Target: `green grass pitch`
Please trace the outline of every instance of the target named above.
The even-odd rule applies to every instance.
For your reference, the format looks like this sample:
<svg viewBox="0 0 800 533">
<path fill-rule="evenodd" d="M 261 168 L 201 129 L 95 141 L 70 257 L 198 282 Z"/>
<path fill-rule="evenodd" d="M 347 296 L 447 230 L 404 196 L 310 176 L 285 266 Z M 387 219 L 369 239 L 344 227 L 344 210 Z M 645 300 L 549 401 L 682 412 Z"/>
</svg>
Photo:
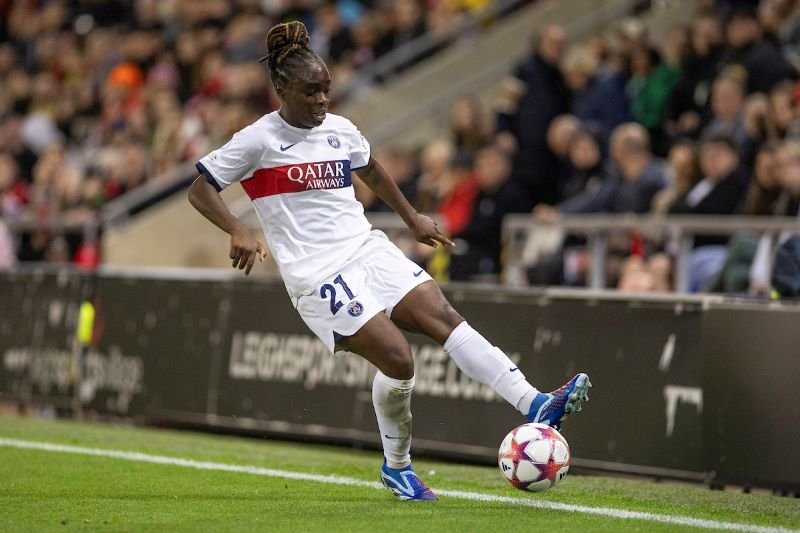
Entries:
<svg viewBox="0 0 800 533">
<path fill-rule="evenodd" d="M 624 519 L 618 516 L 625 511 L 654 513 L 662 516 L 703 519 L 706 529 L 716 524 L 751 531 L 800 528 L 800 501 L 766 495 L 714 492 L 700 486 L 569 475 L 560 486 L 546 493 L 530 494 L 515 490 L 502 479 L 497 468 L 455 465 L 426 460 L 415 460 L 415 469 L 432 488 L 566 504 L 610 510 L 604 514 L 537 508 L 506 501 L 474 501 L 446 495 L 437 502 L 397 502 L 388 491 L 365 486 L 342 485 L 217 470 L 200 470 L 183 466 L 8 446 L 8 440 L 42 442 L 106 450 L 120 450 L 184 459 L 345 477 L 377 482 L 380 454 L 332 447 L 132 427 L 0 416 L 0 532 L 92 530 L 97 531 L 345 531 L 383 532 L 562 531 L 658 531 L 701 530 L 684 523 L 665 523 L 646 518 Z"/>
</svg>

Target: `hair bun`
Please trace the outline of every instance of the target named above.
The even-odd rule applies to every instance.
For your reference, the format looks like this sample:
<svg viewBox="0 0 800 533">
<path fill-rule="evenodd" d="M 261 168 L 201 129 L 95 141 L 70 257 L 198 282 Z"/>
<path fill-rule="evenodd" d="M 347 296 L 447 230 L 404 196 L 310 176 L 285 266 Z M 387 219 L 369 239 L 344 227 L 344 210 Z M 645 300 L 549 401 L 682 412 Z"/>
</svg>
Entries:
<svg viewBox="0 0 800 533">
<path fill-rule="evenodd" d="M 292 22 L 278 24 L 272 27 L 269 31 L 266 38 L 266 42 L 268 54 L 259 61 L 267 60 L 271 62 L 275 59 L 297 49 L 307 47 L 310 40 L 309 34 L 305 25 L 299 21 L 290 21 Z"/>
</svg>

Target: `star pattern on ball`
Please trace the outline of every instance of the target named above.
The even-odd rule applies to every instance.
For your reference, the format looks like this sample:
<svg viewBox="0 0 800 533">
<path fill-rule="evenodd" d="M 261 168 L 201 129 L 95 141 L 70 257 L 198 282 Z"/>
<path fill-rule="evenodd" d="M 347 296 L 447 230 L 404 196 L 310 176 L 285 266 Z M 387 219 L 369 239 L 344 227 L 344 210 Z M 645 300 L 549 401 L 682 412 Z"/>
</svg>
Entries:
<svg viewBox="0 0 800 533">
<path fill-rule="evenodd" d="M 537 468 L 540 470 L 541 474 L 540 480 L 546 479 L 550 480 L 551 483 L 555 484 L 557 480 L 557 476 L 559 471 L 565 464 L 554 461 L 552 453 L 546 464 L 536 464 Z"/>
<path fill-rule="evenodd" d="M 512 479 L 509 481 L 515 486 L 523 489 L 530 483 L 521 481 L 517 477 L 517 470 L 520 460 L 526 460 L 527 456 L 525 453 L 525 443 L 519 443 L 514 439 L 512 437 L 510 449 L 503 455 L 504 458 L 509 459 L 513 462 L 513 466 Z"/>
</svg>

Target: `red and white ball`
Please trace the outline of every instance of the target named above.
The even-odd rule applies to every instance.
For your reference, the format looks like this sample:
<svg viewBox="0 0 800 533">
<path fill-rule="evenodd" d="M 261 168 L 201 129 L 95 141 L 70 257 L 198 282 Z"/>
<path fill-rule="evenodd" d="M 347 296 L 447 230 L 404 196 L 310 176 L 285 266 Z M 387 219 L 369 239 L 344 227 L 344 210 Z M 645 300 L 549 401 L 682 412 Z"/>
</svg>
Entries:
<svg viewBox="0 0 800 533">
<path fill-rule="evenodd" d="M 498 457 L 499 468 L 506 480 L 518 489 L 539 492 L 547 490 L 556 485 L 566 476 L 570 465 L 570 450 L 566 439 L 555 429 L 541 423 L 528 423 L 513 429 L 505 438 L 500 445 Z"/>
</svg>

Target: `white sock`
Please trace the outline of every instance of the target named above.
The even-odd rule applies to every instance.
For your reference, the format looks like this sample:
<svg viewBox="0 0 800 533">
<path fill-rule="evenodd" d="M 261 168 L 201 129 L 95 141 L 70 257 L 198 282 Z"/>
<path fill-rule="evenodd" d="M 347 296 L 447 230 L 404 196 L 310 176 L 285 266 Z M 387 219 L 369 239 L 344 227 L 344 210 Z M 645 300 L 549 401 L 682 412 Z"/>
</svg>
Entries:
<svg viewBox="0 0 800 533">
<path fill-rule="evenodd" d="M 411 394 L 415 383 L 414 377 L 408 380 L 402 380 L 391 378 L 378 371 L 373 381 L 372 394 L 373 402 L 387 464 L 391 468 L 402 468 L 410 464 L 410 454 L 412 419 L 410 407 Z"/>
<path fill-rule="evenodd" d="M 444 344 L 444 349 L 466 375 L 475 380 L 492 387 L 498 395 L 502 397 L 526 416 L 530 406 L 538 391 L 528 383 L 521 371 L 500 349 L 490 344 L 487 340 L 464 321 L 455 328 Z"/>
</svg>

